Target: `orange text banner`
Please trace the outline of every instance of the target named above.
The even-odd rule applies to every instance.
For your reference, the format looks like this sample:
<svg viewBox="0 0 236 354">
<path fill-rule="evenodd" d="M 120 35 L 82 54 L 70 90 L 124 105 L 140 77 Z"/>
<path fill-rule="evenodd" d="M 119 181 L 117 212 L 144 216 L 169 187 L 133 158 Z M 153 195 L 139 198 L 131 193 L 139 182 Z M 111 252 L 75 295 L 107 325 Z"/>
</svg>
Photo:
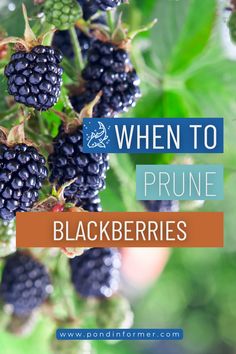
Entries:
<svg viewBox="0 0 236 354">
<path fill-rule="evenodd" d="M 224 247 L 224 215 L 220 212 L 190 212 L 168 213 L 128 212 L 102 212 L 98 213 L 82 212 L 63 212 L 59 213 L 47 212 L 30 212 L 26 213 L 17 213 L 16 221 L 17 229 L 17 247 L 29 248 L 34 247 Z"/>
</svg>

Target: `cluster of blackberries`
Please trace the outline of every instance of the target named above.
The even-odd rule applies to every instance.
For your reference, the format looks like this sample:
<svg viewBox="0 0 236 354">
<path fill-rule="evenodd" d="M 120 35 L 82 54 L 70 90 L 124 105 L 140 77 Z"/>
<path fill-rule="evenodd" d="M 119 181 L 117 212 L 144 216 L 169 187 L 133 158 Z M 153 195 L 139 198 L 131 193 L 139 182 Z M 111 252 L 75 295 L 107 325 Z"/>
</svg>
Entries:
<svg viewBox="0 0 236 354">
<path fill-rule="evenodd" d="M 0 143 L 0 171 L 1 169 L 0 178 L 0 217 L 4 220 L 12 220 L 15 216 L 15 212 L 29 211 L 38 198 L 39 192 L 42 186 L 42 183 L 48 175 L 45 158 L 41 155 L 39 153 L 35 147 L 24 144 L 20 144 L 10 147 Z"/>
<path fill-rule="evenodd" d="M 105 184 L 106 172 L 108 168 L 108 154 L 87 154 L 83 153 L 83 135 L 82 126 L 78 126 L 73 132 L 66 132 L 62 126 L 59 132 L 53 143 L 54 151 L 49 157 L 49 166 L 51 171 L 50 182 L 55 183 L 58 187 L 63 185 L 67 182 L 76 179 L 74 183 L 67 187 L 64 194 L 67 200 L 74 201 L 81 201 L 83 203 L 97 196 L 99 191 L 105 188 Z"/>
<path fill-rule="evenodd" d="M 163 200 L 165 201 L 157 200 L 158 201 L 152 200 L 154 201 L 145 201 L 143 202 L 146 209 L 150 212 L 175 212 L 179 211 L 179 202 L 175 200 Z"/>
<path fill-rule="evenodd" d="M 41 305 L 45 301 L 52 289 L 52 288 L 49 276 L 43 264 L 35 259 L 29 254 L 19 251 L 7 258 L 3 270 L 0 291 L 1 297 L 5 304 L 11 305 L 14 314 L 20 317 L 24 317 L 30 315 L 33 310 Z"/>
<path fill-rule="evenodd" d="M 123 49 L 121 49 L 114 44 L 95 40 L 92 44 L 88 53 L 88 63 L 82 73 L 82 77 L 84 80 L 84 85 L 81 93 L 71 96 L 71 102 L 75 110 L 80 112 L 84 105 L 90 103 L 100 91 L 103 93 L 102 97 L 99 103 L 94 107 L 93 116 L 98 118 L 103 117 L 112 117 L 127 110 L 135 105 L 136 101 L 140 96 L 140 90 L 139 86 L 140 80 L 135 70 L 131 65 L 128 53 Z"/>
<path fill-rule="evenodd" d="M 105 248 L 91 248 L 83 253 L 81 256 L 78 256 L 70 260 L 71 274 L 72 283 L 73 283 L 76 290 L 82 297 L 110 297 L 118 290 L 120 277 L 120 271 L 121 263 L 120 254 L 117 249 Z"/>
<path fill-rule="evenodd" d="M 13 54 L 9 63 L 5 69 L 5 74 L 8 79 L 8 90 L 9 94 L 14 96 L 15 101 L 36 109 L 37 110 L 47 110 L 57 102 L 60 92 L 62 81 L 62 73 L 63 71 L 59 64 L 62 60 L 62 55 L 56 48 L 55 51 L 52 47 L 39 45 L 33 48 L 30 52 L 20 51 Z"/>
</svg>

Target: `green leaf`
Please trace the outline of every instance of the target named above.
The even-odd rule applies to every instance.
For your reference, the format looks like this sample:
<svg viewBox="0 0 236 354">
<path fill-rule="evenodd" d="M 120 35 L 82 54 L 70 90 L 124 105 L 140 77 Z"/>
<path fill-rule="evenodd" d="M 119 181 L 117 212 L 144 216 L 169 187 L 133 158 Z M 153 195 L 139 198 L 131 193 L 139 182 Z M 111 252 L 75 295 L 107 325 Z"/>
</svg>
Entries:
<svg viewBox="0 0 236 354">
<path fill-rule="evenodd" d="M 141 204 L 136 201 L 136 175 L 134 167 L 130 158 L 128 154 L 116 154 L 118 155 L 113 154 L 110 159 L 110 163 L 120 183 L 120 192 L 127 211 L 142 211 L 144 210 Z"/>
<path fill-rule="evenodd" d="M 126 211 L 126 208 L 123 201 L 120 191 L 117 187 L 119 185 L 119 181 L 116 175 L 112 169 L 111 168 L 107 174 L 106 183 L 106 189 L 99 194 L 100 198 L 101 196 L 102 207 L 104 211 L 110 211 L 115 212 L 122 211 Z"/>
<path fill-rule="evenodd" d="M 152 32 L 153 54 L 155 58 L 158 56 L 159 62 L 158 68 L 162 71 L 176 72 L 183 71 L 196 56 L 199 55 L 206 45 L 210 37 L 213 28 L 217 1 L 215 0 L 206 0 L 202 1 L 196 0 L 190 0 L 186 2 L 185 0 L 174 1 L 170 0 L 163 1 L 158 0 L 154 15 L 159 19 L 157 28 L 154 28 Z"/>
<path fill-rule="evenodd" d="M 236 141 L 235 137 L 236 127 L 235 113 L 236 105 L 234 91 L 236 79 L 236 69 L 235 62 L 225 59 L 207 66 L 195 72 L 193 76 L 187 80 L 186 85 L 187 89 L 192 93 L 192 96 L 199 108 L 201 112 L 201 117 L 216 117 L 220 116 L 225 118 L 224 124 L 225 128 L 225 154 L 218 156 L 211 156 L 211 162 L 216 161 L 223 160 L 226 166 L 231 169 L 234 165 L 233 161 L 235 159 L 234 154 L 236 147 Z M 198 156 L 203 161 L 209 160 L 209 155 Z"/>
<path fill-rule="evenodd" d="M 188 14 L 183 30 L 180 35 L 179 39 L 175 48 L 173 52 L 173 55 L 170 66 L 170 72 L 178 72 L 182 71 L 192 62 L 194 58 L 200 54 L 207 44 L 213 29 L 215 20 L 216 12 L 216 8 L 217 2 L 214 0 L 205 0 L 203 1 L 195 0 L 190 1 L 190 6 Z M 197 12 L 200 16 L 195 16 Z"/>
</svg>

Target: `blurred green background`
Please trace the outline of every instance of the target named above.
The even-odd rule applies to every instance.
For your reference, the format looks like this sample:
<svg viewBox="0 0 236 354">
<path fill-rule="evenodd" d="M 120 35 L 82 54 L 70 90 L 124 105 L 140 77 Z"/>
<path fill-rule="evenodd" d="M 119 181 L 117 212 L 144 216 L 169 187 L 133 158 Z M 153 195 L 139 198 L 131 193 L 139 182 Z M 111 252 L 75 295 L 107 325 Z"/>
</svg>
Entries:
<svg viewBox="0 0 236 354">
<path fill-rule="evenodd" d="M 172 251 L 170 259 L 160 278 L 141 296 L 136 297 L 132 304 L 135 315 L 135 327 L 179 327 L 184 329 L 185 335 L 184 341 L 179 343 L 157 342 L 123 342 L 113 346 L 103 343 L 95 343 L 98 354 L 125 353 L 134 354 L 138 353 L 197 354 L 236 354 L 236 248 L 235 235 L 236 223 L 235 219 L 236 203 L 235 183 L 236 147 L 236 61 L 235 48 L 230 42 L 227 26 L 227 13 L 223 10 L 227 2 L 212 0 L 131 0 L 129 6 L 124 6 L 124 19 L 132 29 L 136 29 L 154 18 L 158 18 L 158 24 L 149 32 L 139 35 L 134 42 L 132 57 L 141 78 L 143 96 L 133 111 L 127 115 L 131 117 L 225 117 L 225 155 L 207 155 L 187 156 L 193 159 L 193 163 L 222 163 L 225 167 L 225 202 L 206 202 L 200 211 L 225 211 L 225 249 L 176 249 Z M 108 176 L 107 189 L 102 194 L 104 210 L 114 211 L 137 210 L 135 199 L 135 164 L 140 163 L 174 163 L 183 162 L 186 156 L 160 155 L 135 156 L 123 155 L 111 157 L 112 168 Z M 50 354 L 47 340 L 52 331 L 51 322 L 42 318 L 33 333 L 25 339 L 17 338 L 5 333 L 0 332 L 0 354 L 18 354 L 33 353 L 37 350 L 45 354 Z M 23 19 L 19 8 L 21 1 L 0 0 L 0 24 L 12 36 L 23 32 Z M 0 111 L 4 111 L 5 81 L 1 75 Z M 188 211 L 189 205 L 185 204 L 183 208 Z M 28 8 L 33 4 L 28 0 Z"/>
</svg>

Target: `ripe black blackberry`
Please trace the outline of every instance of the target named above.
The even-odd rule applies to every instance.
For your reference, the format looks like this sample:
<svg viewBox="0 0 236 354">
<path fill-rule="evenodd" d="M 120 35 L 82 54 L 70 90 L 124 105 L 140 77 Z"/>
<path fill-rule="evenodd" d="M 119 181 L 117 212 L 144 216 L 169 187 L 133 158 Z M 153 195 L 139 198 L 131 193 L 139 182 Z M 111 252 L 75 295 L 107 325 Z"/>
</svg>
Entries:
<svg viewBox="0 0 236 354">
<path fill-rule="evenodd" d="M 91 212 L 102 212 L 102 208 L 101 201 L 98 195 L 96 195 L 92 198 L 86 199 L 77 201 L 77 202 L 76 206 L 81 207 L 85 210 Z"/>
<path fill-rule="evenodd" d="M 117 7 L 126 1 L 122 0 L 78 0 L 82 8 L 85 20 L 87 20 L 95 14 L 98 10 L 105 11 L 110 10 L 113 8 Z"/>
<path fill-rule="evenodd" d="M 83 153 L 83 135 L 82 126 L 78 126 L 71 131 L 67 132 L 64 127 L 61 127 L 59 133 L 53 143 L 54 149 L 53 153 L 49 156 L 49 165 L 51 173 L 50 181 L 59 187 L 76 178 L 75 182 L 65 189 L 64 195 L 67 200 L 74 201 L 88 199 L 95 197 L 99 191 L 105 188 L 105 184 L 106 172 L 108 168 L 108 154 L 87 154 Z"/>
<path fill-rule="evenodd" d="M 175 212 L 179 211 L 179 202 L 175 200 L 168 200 L 160 201 L 162 200 L 158 200 L 156 201 L 143 201 L 145 208 L 150 212 Z"/>
<path fill-rule="evenodd" d="M 82 8 L 83 13 L 83 17 L 86 21 L 88 20 L 96 14 L 98 10 L 97 4 L 92 0 L 77 0 Z"/>
<path fill-rule="evenodd" d="M 47 110 L 56 103 L 60 94 L 60 90 L 62 82 L 62 69 L 59 65 L 62 60 L 62 55 L 57 49 L 47 46 L 38 45 L 34 47 L 29 51 L 19 51 L 13 54 L 11 57 L 10 63 L 5 67 L 5 74 L 8 80 L 8 90 L 9 94 L 14 96 L 15 101 L 36 109 L 37 110 Z"/>
<path fill-rule="evenodd" d="M 53 47 L 57 48 L 62 52 L 63 56 L 71 60 L 74 59 L 74 52 L 73 47 L 71 41 L 70 34 L 68 30 L 64 30 L 66 31 L 57 31 L 54 36 L 53 39 Z M 83 58 L 86 58 L 89 49 L 93 40 L 93 37 L 89 35 L 77 27 L 75 25 L 75 29 L 80 46 Z M 92 25 L 93 24 L 106 24 L 106 20 L 104 16 L 99 16 L 91 20 Z"/>
<path fill-rule="evenodd" d="M 70 260 L 71 274 L 72 283 L 79 294 L 84 297 L 110 297 L 117 291 L 119 286 L 120 272 L 121 261 L 119 252 L 117 249 L 105 248 L 91 248 L 83 253 L 83 254 Z"/>
<path fill-rule="evenodd" d="M 54 36 L 53 39 L 53 46 L 58 49 L 62 52 L 63 56 L 71 60 L 74 59 L 74 51 L 71 42 L 70 35 L 68 30 L 64 30 L 66 31 L 57 31 Z M 75 28 L 77 35 L 78 41 L 79 41 L 82 53 L 82 56 L 85 58 L 91 43 L 92 39 L 82 31 L 78 28 L 75 27 Z"/>
<path fill-rule="evenodd" d="M 7 258 L 3 270 L 0 291 L 1 297 L 4 303 L 12 306 L 13 313 L 17 316 L 22 317 L 30 315 L 32 311 L 43 303 L 48 296 L 52 289 L 52 288 L 49 276 L 43 264 L 35 259 L 29 254 L 19 251 L 18 251 Z"/>
<path fill-rule="evenodd" d="M 0 217 L 4 220 L 12 220 L 15 216 L 16 212 L 20 212 L 29 211 L 37 200 L 43 182 L 48 174 L 45 158 L 41 155 L 35 147 L 24 144 L 17 144 L 12 146 L 8 146 L 0 142 Z"/>
<path fill-rule="evenodd" d="M 123 2 L 124 4 L 124 0 L 95 0 L 95 4 L 97 5 L 100 10 L 105 11 L 109 10 L 118 6 L 122 4 Z"/>
<path fill-rule="evenodd" d="M 101 90 L 103 94 L 102 97 L 98 104 L 94 107 L 93 114 L 94 117 L 111 117 L 115 116 L 119 113 L 126 111 L 131 107 L 135 106 L 136 100 L 141 96 L 139 87 L 140 81 L 138 76 L 130 61 L 129 56 L 127 51 L 112 43 L 95 40 L 92 44 L 88 54 L 88 63 L 82 73 L 82 77 L 84 81 L 83 87 L 78 88 L 80 92 L 71 94 L 71 102 L 75 110 L 80 112 L 84 105 L 92 101 Z"/>
</svg>

